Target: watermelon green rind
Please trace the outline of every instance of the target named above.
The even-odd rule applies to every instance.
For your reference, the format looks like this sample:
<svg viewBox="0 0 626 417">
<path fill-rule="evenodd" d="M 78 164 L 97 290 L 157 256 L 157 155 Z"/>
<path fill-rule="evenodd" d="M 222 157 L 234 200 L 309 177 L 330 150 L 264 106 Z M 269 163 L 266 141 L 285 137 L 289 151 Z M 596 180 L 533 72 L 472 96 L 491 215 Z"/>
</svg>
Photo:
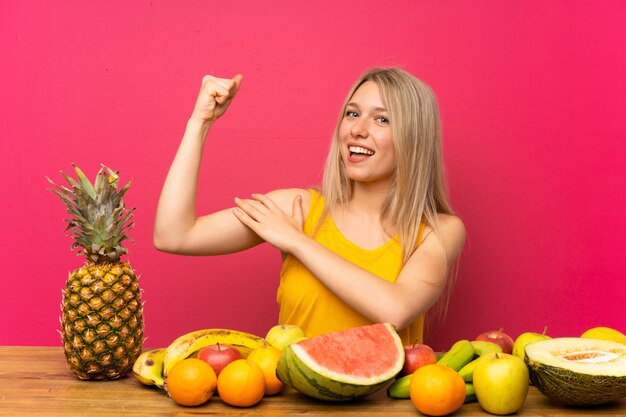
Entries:
<svg viewBox="0 0 626 417">
<path fill-rule="evenodd" d="M 309 357 L 304 348 L 295 343 L 285 348 L 282 356 L 277 367 L 277 376 L 282 382 L 311 397 L 331 401 L 348 401 L 369 395 L 385 387 L 401 369 L 404 361 L 404 351 L 402 343 L 393 326 L 389 324 L 384 324 L 393 339 L 394 353 L 396 359 L 393 365 L 378 375 L 367 377 L 342 374 L 332 371 L 322 366 L 316 361 Z"/>
<path fill-rule="evenodd" d="M 329 379 L 321 375 L 313 373 L 302 367 L 302 362 L 298 360 L 291 347 L 287 347 L 283 352 L 283 358 L 280 359 L 284 366 L 278 366 L 277 373 L 278 378 L 286 384 L 306 395 L 314 398 L 331 401 L 348 401 L 372 394 L 385 386 L 390 380 L 386 380 L 372 385 L 364 385 L 345 383 Z"/>
</svg>

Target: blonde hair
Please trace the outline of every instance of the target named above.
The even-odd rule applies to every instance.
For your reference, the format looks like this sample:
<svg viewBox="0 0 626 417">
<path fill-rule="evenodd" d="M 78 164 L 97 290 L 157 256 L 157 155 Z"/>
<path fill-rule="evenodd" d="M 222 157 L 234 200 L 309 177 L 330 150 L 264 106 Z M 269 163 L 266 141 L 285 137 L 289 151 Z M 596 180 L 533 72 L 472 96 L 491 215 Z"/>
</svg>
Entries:
<svg viewBox="0 0 626 417">
<path fill-rule="evenodd" d="M 322 192 L 325 202 L 325 214 L 331 213 L 336 208 L 350 201 L 352 192 L 352 181 L 346 175 L 338 135 L 340 125 L 345 113 L 347 104 L 360 86 L 368 81 L 374 82 L 378 87 L 389 116 L 395 152 L 396 164 L 392 187 L 383 205 L 380 222 L 397 232 L 402 249 L 403 265 L 417 248 L 419 230 L 422 221 L 438 233 L 438 214 L 453 214 L 449 201 L 445 180 L 442 153 L 440 114 L 435 96 L 429 86 L 404 70 L 397 68 L 373 68 L 362 75 L 353 85 L 343 105 L 333 136 L 323 175 Z M 439 309 L 447 310 L 449 291 L 444 291 L 443 304 Z M 322 215 L 320 221 L 326 216 Z"/>
</svg>

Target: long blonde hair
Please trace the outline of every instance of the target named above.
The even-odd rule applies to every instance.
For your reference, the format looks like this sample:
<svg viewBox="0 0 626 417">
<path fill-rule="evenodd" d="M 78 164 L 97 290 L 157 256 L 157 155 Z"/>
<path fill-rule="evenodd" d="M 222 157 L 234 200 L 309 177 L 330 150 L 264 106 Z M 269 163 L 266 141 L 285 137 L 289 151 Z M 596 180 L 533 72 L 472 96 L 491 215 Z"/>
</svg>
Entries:
<svg viewBox="0 0 626 417">
<path fill-rule="evenodd" d="M 435 96 L 429 86 L 404 70 L 397 68 L 373 68 L 362 75 L 353 85 L 343 105 L 334 133 L 323 176 L 322 191 L 325 202 L 325 212 L 320 221 L 336 208 L 350 201 L 353 182 L 346 175 L 338 136 L 339 126 L 346 110 L 346 106 L 358 88 L 368 80 L 377 84 L 390 119 L 397 166 L 394 173 L 393 185 L 383 205 L 381 213 L 381 223 L 392 227 L 397 233 L 402 250 L 403 265 L 417 248 L 420 225 L 422 221 L 438 235 L 438 214 L 453 214 L 449 201 L 444 172 L 439 108 Z M 437 304 L 437 315 L 446 315 L 451 283 L 447 281 L 443 296 Z M 455 275 L 451 270 L 450 278 Z"/>
<path fill-rule="evenodd" d="M 322 185 L 322 191 L 327 212 L 332 212 L 337 207 L 350 201 L 352 192 L 352 181 L 346 175 L 338 137 L 339 126 L 346 110 L 346 106 L 358 88 L 367 81 L 377 83 L 390 118 L 397 165 L 394 174 L 393 186 L 383 206 L 381 217 L 382 224 L 391 224 L 398 233 L 405 263 L 416 247 L 420 224 L 423 220 L 431 228 L 437 229 L 437 214 L 452 214 L 445 182 L 442 154 L 440 118 L 437 102 L 430 88 L 424 83 L 405 71 L 397 68 L 374 68 L 362 75 L 353 85 L 343 105 L 326 162 Z"/>
</svg>

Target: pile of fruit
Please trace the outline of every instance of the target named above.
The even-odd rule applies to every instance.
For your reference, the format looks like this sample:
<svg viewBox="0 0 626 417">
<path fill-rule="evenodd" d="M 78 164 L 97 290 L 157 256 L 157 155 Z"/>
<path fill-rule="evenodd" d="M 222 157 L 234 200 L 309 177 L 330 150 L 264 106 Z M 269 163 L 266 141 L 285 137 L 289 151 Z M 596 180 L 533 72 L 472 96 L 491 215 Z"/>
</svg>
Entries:
<svg viewBox="0 0 626 417">
<path fill-rule="evenodd" d="M 400 339 L 393 325 L 380 323 L 326 334 L 306 339 L 302 330 L 294 325 L 278 325 L 271 328 L 264 339 L 244 332 L 222 329 L 209 329 L 196 331 L 177 338 L 167 348 L 151 350 L 143 353 L 134 363 L 133 372 L 140 382 L 162 388 L 176 403 L 186 406 L 195 406 L 206 403 L 216 392 L 222 401 L 233 406 L 246 407 L 258 404 L 264 396 L 278 394 L 287 385 L 311 397 L 333 401 L 344 401 L 366 396 L 386 387 L 401 369 L 404 363 L 404 350 Z"/>
<path fill-rule="evenodd" d="M 529 384 L 533 383 L 541 392 L 556 401 L 570 405 L 594 405 L 607 403 L 626 397 L 626 336 L 616 330 L 604 327 L 589 329 L 579 337 L 552 338 L 546 334 L 546 328 L 542 334 L 529 332 L 521 334 L 515 341 L 501 329 L 480 334 L 474 341 L 462 340 L 455 343 L 448 351 L 438 355 L 426 345 L 405 346 L 405 363 L 398 379 L 387 389 L 391 398 L 409 398 L 422 414 L 433 416 L 447 415 L 459 409 L 465 403 L 477 401 L 484 410 L 492 414 L 503 415 L 515 413 L 522 408 L 526 399 Z"/>
<path fill-rule="evenodd" d="M 591 329 L 578 338 L 552 338 L 544 333 L 523 333 L 515 341 L 502 330 L 482 333 L 473 340 L 459 340 L 448 351 L 438 354 L 425 344 L 403 345 L 392 324 L 380 323 L 307 338 L 297 326 L 278 325 L 270 329 L 265 339 L 239 331 L 219 329 L 200 330 L 180 337 L 166 348 L 144 352 L 134 364 L 133 371 L 141 382 L 164 389 L 177 404 L 195 406 L 207 402 L 216 392 L 222 401 L 232 406 L 247 407 L 257 405 L 264 396 L 279 394 L 286 385 L 310 397 L 330 401 L 347 401 L 366 396 L 386 387 L 389 397 L 409 399 L 422 414 L 432 416 L 448 415 L 461 408 L 464 403 L 477 401 L 484 410 L 492 414 L 503 415 L 514 413 L 523 408 L 531 381 L 543 393 L 561 403 L 580 405 L 601 404 L 626 397 L 626 336 L 615 330 L 606 328 Z"/>
<path fill-rule="evenodd" d="M 134 363 L 133 372 L 137 379 L 146 385 L 153 385 L 164 390 L 176 403 L 186 406 L 195 406 L 206 403 L 216 392 L 222 401 L 232 406 L 245 407 L 253 406 L 260 402 L 265 395 L 275 395 L 282 391 L 284 384 L 276 377 L 276 369 L 284 347 L 289 343 L 304 339 L 303 331 L 294 325 L 279 325 L 271 328 L 265 339 L 245 332 L 225 329 L 207 329 L 191 332 L 176 339 L 166 348 L 150 350 L 142 353 Z"/>
</svg>

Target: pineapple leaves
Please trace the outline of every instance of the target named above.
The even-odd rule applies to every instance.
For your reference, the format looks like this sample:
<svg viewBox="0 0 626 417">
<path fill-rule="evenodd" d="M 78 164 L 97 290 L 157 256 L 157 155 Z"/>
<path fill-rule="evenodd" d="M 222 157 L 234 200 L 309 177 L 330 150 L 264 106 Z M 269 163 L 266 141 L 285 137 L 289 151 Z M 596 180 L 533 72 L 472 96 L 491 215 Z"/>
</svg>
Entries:
<svg viewBox="0 0 626 417">
<path fill-rule="evenodd" d="M 130 187 L 131 185 L 132 180 L 128 180 L 130 181 L 119 191 L 119 196 L 122 197 L 123 197 Z"/>
<path fill-rule="evenodd" d="M 65 220 L 68 224 L 66 230 L 70 230 L 74 240 L 71 249 L 81 248 L 76 254 L 86 256 L 88 260 L 95 263 L 112 262 L 118 261 L 128 250 L 120 244 L 125 240 L 133 241 L 125 234 L 135 225 L 131 220 L 135 209 L 126 209 L 123 197 L 130 187 L 131 180 L 120 190 L 117 189 L 119 178 L 118 173 L 103 165 L 97 175 L 93 186 L 85 175 L 76 165 L 72 164 L 76 173 L 78 181 L 61 172 L 71 189 L 54 183 L 50 178 L 45 177 L 55 187 L 50 189 L 62 200 L 71 218 Z"/>
<path fill-rule="evenodd" d="M 114 171 L 107 167 L 103 165 L 102 165 L 101 173 L 102 169 L 106 169 L 109 174 L 108 182 L 115 188 L 117 188 L 118 181 L 119 177 L 118 172 Z"/>
<path fill-rule="evenodd" d="M 85 191 L 91 198 L 95 200 L 96 198 L 96 192 L 93 186 L 84 173 L 76 165 L 72 164 L 74 168 L 77 175 L 79 181 Z"/>
</svg>

